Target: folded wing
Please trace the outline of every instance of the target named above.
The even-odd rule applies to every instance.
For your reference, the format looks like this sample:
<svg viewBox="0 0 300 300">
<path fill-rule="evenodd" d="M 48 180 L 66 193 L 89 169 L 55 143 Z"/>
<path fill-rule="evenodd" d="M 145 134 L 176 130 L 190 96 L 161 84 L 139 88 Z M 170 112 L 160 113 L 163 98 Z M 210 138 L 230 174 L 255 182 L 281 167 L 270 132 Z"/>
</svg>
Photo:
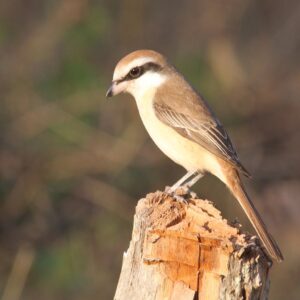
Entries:
<svg viewBox="0 0 300 300">
<path fill-rule="evenodd" d="M 156 115 L 160 121 L 171 127 L 184 137 L 194 141 L 215 155 L 229 162 L 233 165 L 245 175 L 250 178 L 249 173 L 240 162 L 236 152 L 225 130 L 219 121 L 215 118 L 201 117 L 201 114 L 194 114 L 190 116 L 181 111 L 176 110 L 165 104 L 154 102 L 154 108 Z"/>
</svg>

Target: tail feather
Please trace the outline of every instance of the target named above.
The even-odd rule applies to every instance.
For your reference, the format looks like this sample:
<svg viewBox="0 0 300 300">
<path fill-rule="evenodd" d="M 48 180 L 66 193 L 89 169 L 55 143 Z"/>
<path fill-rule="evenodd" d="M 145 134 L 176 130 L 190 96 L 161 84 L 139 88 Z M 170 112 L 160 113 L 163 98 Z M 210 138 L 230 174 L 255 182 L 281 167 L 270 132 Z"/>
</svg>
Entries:
<svg viewBox="0 0 300 300">
<path fill-rule="evenodd" d="M 232 170 L 234 174 L 230 178 L 227 182 L 227 184 L 234 196 L 236 197 L 256 231 L 261 240 L 270 256 L 279 262 L 284 259 L 282 254 L 277 244 L 271 235 L 268 231 L 263 221 L 251 200 L 247 194 L 240 179 L 239 175 L 236 170 Z"/>
</svg>

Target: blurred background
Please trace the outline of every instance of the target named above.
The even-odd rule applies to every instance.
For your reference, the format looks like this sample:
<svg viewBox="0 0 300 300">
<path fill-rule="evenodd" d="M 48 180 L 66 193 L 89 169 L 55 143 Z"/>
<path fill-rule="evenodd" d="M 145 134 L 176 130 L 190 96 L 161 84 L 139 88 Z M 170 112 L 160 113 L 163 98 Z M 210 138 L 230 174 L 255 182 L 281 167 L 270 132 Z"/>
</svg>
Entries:
<svg viewBox="0 0 300 300">
<path fill-rule="evenodd" d="M 184 174 L 184 170 L 162 155 L 149 138 L 142 125 L 133 99 L 126 95 L 106 100 L 105 93 L 110 83 L 115 63 L 127 53 L 140 48 L 150 48 L 164 53 L 169 59 L 206 98 L 229 132 L 243 162 L 253 175 L 253 180 L 245 180 L 248 190 L 269 228 L 281 247 L 286 259 L 272 268 L 270 299 L 299 299 L 300 295 L 300 202 L 300 157 L 299 153 L 300 137 L 300 1 L 259 0 L 200 1 L 80 0 L 1 0 L 0 5 L 0 176 L 0 296 L 2 300 L 35 299 L 112 299 L 119 275 L 123 252 L 127 249 L 130 238 L 134 211 L 137 200 L 146 194 L 171 184 Z M 212 200 L 229 220 L 239 219 L 247 230 L 253 232 L 242 211 L 221 182 L 211 176 L 207 176 L 194 187 L 200 197 Z"/>
</svg>

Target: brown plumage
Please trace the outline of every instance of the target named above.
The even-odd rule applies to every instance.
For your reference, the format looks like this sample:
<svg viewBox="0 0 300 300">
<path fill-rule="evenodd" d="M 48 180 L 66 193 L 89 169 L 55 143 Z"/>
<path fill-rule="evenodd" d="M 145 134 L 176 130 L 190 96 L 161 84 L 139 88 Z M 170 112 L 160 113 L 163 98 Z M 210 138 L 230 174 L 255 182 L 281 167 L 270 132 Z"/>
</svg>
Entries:
<svg viewBox="0 0 300 300">
<path fill-rule="evenodd" d="M 279 262 L 283 260 L 283 256 L 277 244 L 272 236 L 268 231 L 261 217 L 247 193 L 240 178 L 239 174 L 236 169 L 231 165 L 224 161 L 220 161 L 225 171 L 227 178 L 227 187 L 228 187 L 243 209 L 251 223 L 255 229 L 257 233 L 267 250 L 270 256 L 274 258 Z"/>
<path fill-rule="evenodd" d="M 192 87 L 181 83 L 186 80 L 176 72 L 170 70 L 164 71 L 170 73 L 171 79 L 161 87 L 157 89 L 153 103 L 155 112 L 159 120 L 170 126 L 183 136 L 194 141 L 215 155 L 227 161 L 248 177 L 251 177 L 250 174 L 241 163 L 226 131 L 220 122 L 213 113 L 201 95 L 194 91 Z M 180 90 L 176 89 L 176 86 L 184 86 L 185 88 Z M 173 97 L 182 101 L 169 101 Z"/>
<path fill-rule="evenodd" d="M 238 201 L 256 230 L 270 256 L 280 262 L 283 258 L 278 246 L 271 236 L 245 190 L 240 179 L 239 172 L 250 177 L 248 172 L 241 163 L 227 133 L 220 122 L 213 113 L 201 95 L 196 92 L 179 72 L 160 54 L 151 50 L 139 50 L 128 55 L 117 64 L 113 78 L 113 84 L 106 95 L 112 96 L 122 92 L 127 92 L 133 95 L 136 101 L 141 118 L 149 134 L 160 149 L 175 162 L 181 165 L 191 173 L 196 172 L 204 173 L 210 172 L 224 182 Z"/>
<path fill-rule="evenodd" d="M 155 112 L 159 120 L 170 126 L 176 131 L 184 137 L 197 143 L 218 157 L 224 173 L 226 176 L 226 184 L 235 197 L 239 202 L 258 234 L 266 248 L 272 257 L 276 258 L 276 260 L 281 261 L 283 257 L 279 248 L 274 240 L 268 232 L 258 212 L 246 192 L 240 179 L 238 171 L 249 177 L 249 173 L 243 166 L 240 161 L 229 137 L 221 123 L 213 114 L 203 98 L 188 85 L 184 85 L 185 89 L 178 90 L 173 87 L 180 85 L 180 81 L 185 79 L 177 73 L 172 72 L 173 76 L 164 86 L 158 89 L 155 95 L 153 103 Z M 182 101 L 169 101 L 173 97 L 182 99 Z"/>
</svg>

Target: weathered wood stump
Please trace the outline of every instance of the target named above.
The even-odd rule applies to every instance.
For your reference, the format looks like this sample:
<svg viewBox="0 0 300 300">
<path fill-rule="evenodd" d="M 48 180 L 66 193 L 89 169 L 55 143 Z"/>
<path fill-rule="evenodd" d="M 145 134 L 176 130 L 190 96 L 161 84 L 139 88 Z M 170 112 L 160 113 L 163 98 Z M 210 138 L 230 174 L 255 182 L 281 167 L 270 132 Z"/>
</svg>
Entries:
<svg viewBox="0 0 300 300">
<path fill-rule="evenodd" d="M 122 268 L 114 300 L 149 300 L 172 299 L 176 300 L 213 299 L 267 299 L 269 283 L 268 276 L 271 262 L 263 251 L 257 238 L 243 233 L 235 226 L 229 225 L 227 220 L 223 219 L 220 212 L 209 201 L 197 199 L 190 194 L 185 195 L 188 199 L 187 203 L 178 202 L 167 194 L 162 192 L 157 192 L 148 195 L 139 201 L 136 210 L 131 241 L 128 251 L 124 254 Z"/>
</svg>

